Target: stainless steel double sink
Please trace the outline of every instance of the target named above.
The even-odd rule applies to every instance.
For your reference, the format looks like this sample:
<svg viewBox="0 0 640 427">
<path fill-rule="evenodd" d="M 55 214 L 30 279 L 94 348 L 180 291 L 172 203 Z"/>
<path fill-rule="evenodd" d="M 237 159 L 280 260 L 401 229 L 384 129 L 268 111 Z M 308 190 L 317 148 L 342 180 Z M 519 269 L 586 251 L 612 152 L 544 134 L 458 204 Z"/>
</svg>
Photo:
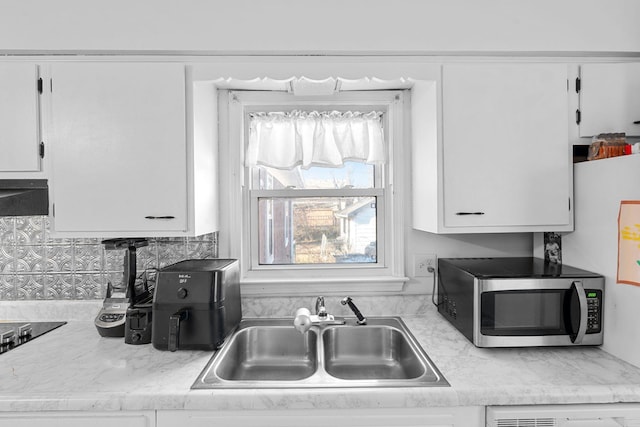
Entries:
<svg viewBox="0 0 640 427">
<path fill-rule="evenodd" d="M 192 389 L 231 388 L 300 388 L 323 387 L 379 387 L 450 386 L 399 317 L 367 318 L 367 325 L 358 325 L 354 323 L 317 325 L 303 334 L 294 329 L 292 319 L 244 319 L 238 328 L 214 355 L 193 385 Z"/>
</svg>

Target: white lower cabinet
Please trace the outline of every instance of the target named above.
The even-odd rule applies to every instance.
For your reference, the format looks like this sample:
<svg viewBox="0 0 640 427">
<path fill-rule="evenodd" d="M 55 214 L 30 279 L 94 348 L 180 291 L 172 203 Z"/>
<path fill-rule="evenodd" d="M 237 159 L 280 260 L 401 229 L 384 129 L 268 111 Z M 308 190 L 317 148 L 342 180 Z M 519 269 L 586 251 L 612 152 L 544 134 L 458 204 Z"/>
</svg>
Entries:
<svg viewBox="0 0 640 427">
<path fill-rule="evenodd" d="M 293 410 L 227 411 L 163 410 L 157 412 L 157 427 L 171 427 L 175 426 L 188 427 L 308 427 L 419 427 L 427 426 L 432 427 L 480 427 L 484 425 L 484 407 L 433 407 L 435 408 L 377 409 Z"/>
<path fill-rule="evenodd" d="M 138 427 L 155 427 L 155 411 L 128 412 L 110 411 L 112 412 L 69 411 L 46 411 L 44 412 L 24 412 L 0 413 L 0 427 L 111 427 L 115 426 Z"/>
<path fill-rule="evenodd" d="M 219 411 L 211 410 L 108 411 L 97 412 L 85 411 L 57 411 L 0 413 L 0 427 L 111 427 L 115 425 L 134 427 L 325 427 L 530 427 L 640 427 L 640 404 L 633 403 L 605 404 L 543 405 L 448 407 L 382 409 L 300 409 Z"/>
<path fill-rule="evenodd" d="M 509 406 L 491 406 L 486 409 L 486 427 L 519 427 L 524 426 L 539 427 L 618 427 L 622 426 L 629 427 L 640 427 L 640 404 L 628 403 L 620 403 L 616 404 L 596 404 L 562 405 Z"/>
</svg>

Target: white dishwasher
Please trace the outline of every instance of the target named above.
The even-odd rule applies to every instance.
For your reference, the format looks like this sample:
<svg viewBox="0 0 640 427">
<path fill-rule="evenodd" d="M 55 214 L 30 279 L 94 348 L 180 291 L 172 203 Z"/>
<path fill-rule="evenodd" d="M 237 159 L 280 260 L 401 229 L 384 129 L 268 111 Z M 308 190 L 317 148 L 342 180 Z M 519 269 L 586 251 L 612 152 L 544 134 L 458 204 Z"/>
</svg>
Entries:
<svg viewBox="0 0 640 427">
<path fill-rule="evenodd" d="M 632 403 L 616 403 L 613 404 L 550 405 L 512 406 L 491 406 L 487 408 L 486 417 L 486 427 L 640 427 L 640 404 Z"/>
</svg>

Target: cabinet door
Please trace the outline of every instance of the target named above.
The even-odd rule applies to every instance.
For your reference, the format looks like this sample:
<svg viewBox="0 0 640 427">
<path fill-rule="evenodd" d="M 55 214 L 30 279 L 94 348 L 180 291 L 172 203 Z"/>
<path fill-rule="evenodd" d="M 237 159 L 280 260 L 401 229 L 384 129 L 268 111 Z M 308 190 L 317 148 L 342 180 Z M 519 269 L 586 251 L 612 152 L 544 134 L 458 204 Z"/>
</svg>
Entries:
<svg viewBox="0 0 640 427">
<path fill-rule="evenodd" d="M 327 426 L 344 427 L 482 427 L 485 416 L 484 407 L 431 407 L 429 408 L 412 408 L 390 409 L 385 408 L 367 409 L 343 409 L 323 410 L 319 409 L 301 410 L 290 409 L 280 410 L 230 411 L 162 410 L 157 412 L 157 427 L 167 427 L 179 425 L 185 427 L 296 427 L 300 426 L 311 427 L 323 427 Z"/>
<path fill-rule="evenodd" d="M 178 64 L 134 63 L 62 63 L 52 65 L 52 117 L 55 135 L 55 146 L 52 150 L 52 180 L 54 211 L 54 228 L 55 232 L 120 233 L 123 237 L 133 233 L 172 230 L 185 230 L 187 225 L 187 199 L 185 103 L 185 66 Z"/>
<path fill-rule="evenodd" d="M 588 64 L 581 66 L 581 78 L 580 101 L 581 121 L 579 126 L 581 137 L 588 137 L 602 133 L 624 132 L 629 136 L 640 136 L 640 123 L 633 123 L 640 121 L 640 63 L 620 63 L 618 64 Z"/>
<path fill-rule="evenodd" d="M 95 427 L 111 427 L 115 425 L 121 425 L 133 427 L 155 427 L 154 411 L 138 412 L 84 412 L 52 411 L 54 412 L 8 413 L 0 414 L 0 427 L 84 427 L 88 426 Z"/>
<path fill-rule="evenodd" d="M 445 66 L 443 72 L 443 157 L 444 227 L 457 227 L 489 227 L 503 231 L 534 231 L 531 227 L 544 226 L 552 230 L 554 226 L 570 224 L 570 204 L 571 178 L 568 135 L 568 111 L 567 66 L 562 64 L 528 64 L 454 64 Z"/>
<path fill-rule="evenodd" d="M 38 80 L 38 65 L 26 63 L 1 63 L 0 69 L 0 172 L 10 171 L 15 172 L 40 171 L 39 145 L 40 141 L 39 105 Z"/>
</svg>

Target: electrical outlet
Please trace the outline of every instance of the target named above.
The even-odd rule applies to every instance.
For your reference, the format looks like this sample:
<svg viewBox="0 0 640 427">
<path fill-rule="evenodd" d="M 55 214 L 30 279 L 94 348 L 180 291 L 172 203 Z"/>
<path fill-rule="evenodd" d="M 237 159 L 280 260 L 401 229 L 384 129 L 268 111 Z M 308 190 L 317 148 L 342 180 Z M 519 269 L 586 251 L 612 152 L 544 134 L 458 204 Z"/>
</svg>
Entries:
<svg viewBox="0 0 640 427">
<path fill-rule="evenodd" d="M 435 254 L 414 254 L 413 262 L 413 277 L 429 277 L 434 275 L 435 270 L 437 267 L 436 262 L 437 258 Z M 433 269 L 432 272 L 428 270 Z"/>
</svg>

